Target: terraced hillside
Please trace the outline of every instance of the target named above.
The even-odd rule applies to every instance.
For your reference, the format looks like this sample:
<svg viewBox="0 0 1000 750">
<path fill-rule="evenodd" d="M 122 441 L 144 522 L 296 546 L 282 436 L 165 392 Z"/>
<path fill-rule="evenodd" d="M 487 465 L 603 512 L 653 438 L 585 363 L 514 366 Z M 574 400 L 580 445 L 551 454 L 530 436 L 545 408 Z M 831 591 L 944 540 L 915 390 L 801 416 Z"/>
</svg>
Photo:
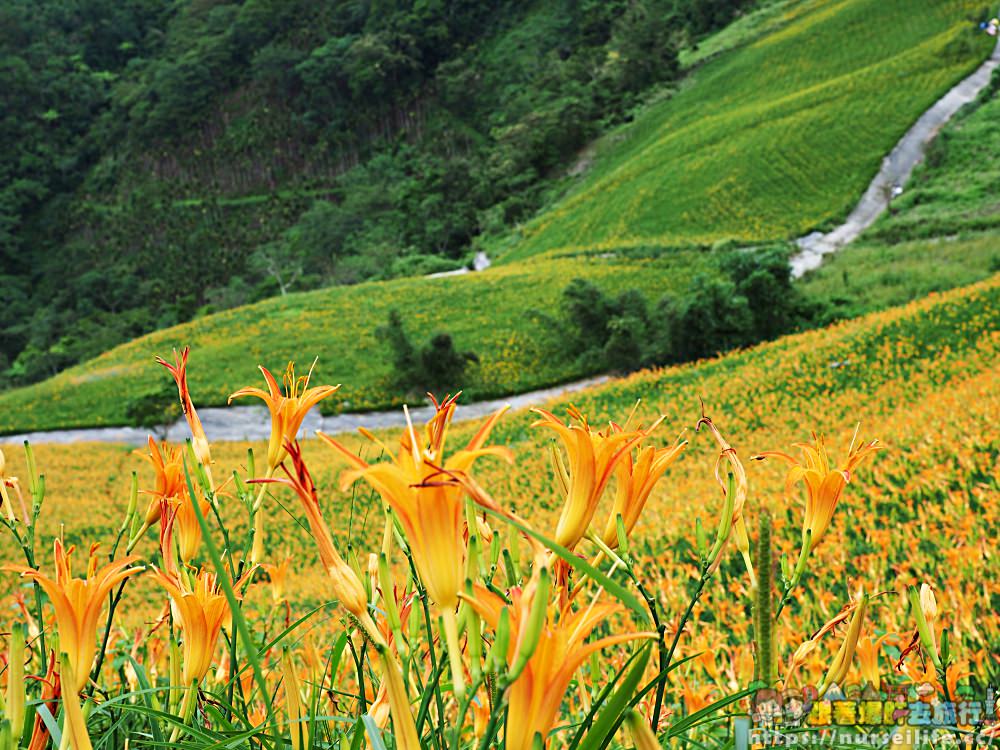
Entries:
<svg viewBox="0 0 1000 750">
<path fill-rule="evenodd" d="M 973 32 L 971 20 L 982 8 L 975 3 L 961 1 L 914 5 L 903 0 L 816 1 L 790 4 L 778 18 L 771 17 L 752 41 L 707 61 L 675 96 L 645 111 L 630 125 L 605 139 L 591 172 L 565 199 L 530 222 L 510 243 L 504 257 L 509 261 L 544 252 L 654 244 L 671 246 L 733 239 L 744 242 L 793 238 L 845 216 L 876 171 L 882 158 L 922 111 L 987 55 L 992 41 Z"/>
</svg>

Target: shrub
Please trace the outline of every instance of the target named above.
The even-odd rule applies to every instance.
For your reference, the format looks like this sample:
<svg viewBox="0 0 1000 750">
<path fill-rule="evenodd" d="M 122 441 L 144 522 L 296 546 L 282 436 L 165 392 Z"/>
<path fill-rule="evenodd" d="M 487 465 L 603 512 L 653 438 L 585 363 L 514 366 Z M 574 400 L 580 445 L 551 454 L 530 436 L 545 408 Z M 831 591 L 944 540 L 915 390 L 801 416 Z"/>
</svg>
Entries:
<svg viewBox="0 0 1000 750">
<path fill-rule="evenodd" d="M 177 396 L 177 391 L 172 383 L 165 383 L 159 387 L 146 391 L 128 401 L 126 405 L 126 417 L 131 425 L 136 427 L 150 429 L 161 439 L 165 439 L 167 426 L 179 418 L 181 411 Z"/>
<path fill-rule="evenodd" d="M 728 280 L 696 277 L 689 293 L 678 315 L 676 328 L 674 332 L 674 358 L 681 362 L 705 357 L 752 343 L 753 317 L 747 298 L 738 293 L 735 283 Z"/>
<path fill-rule="evenodd" d="M 418 349 L 411 340 L 405 329 L 401 314 L 395 309 L 389 312 L 387 324 L 378 328 L 376 334 L 386 341 L 391 357 L 393 385 L 408 394 L 419 394 L 429 392 L 440 393 L 457 390 L 463 381 L 469 363 L 479 361 L 475 353 L 458 351 L 450 334 L 443 332 L 435 333 L 426 345 Z"/>
<path fill-rule="evenodd" d="M 564 338 L 586 371 L 630 371 L 644 367 L 703 358 L 720 352 L 774 338 L 813 321 L 821 315 L 819 307 L 805 298 L 792 283 L 787 251 L 782 246 L 754 251 L 738 251 L 721 254 L 718 275 L 695 277 L 686 293 L 679 298 L 662 297 L 651 312 L 646 298 L 638 290 L 630 289 L 611 300 L 592 283 L 582 279 L 573 279 L 564 290 L 562 307 L 564 318 L 555 325 L 564 331 Z"/>
</svg>

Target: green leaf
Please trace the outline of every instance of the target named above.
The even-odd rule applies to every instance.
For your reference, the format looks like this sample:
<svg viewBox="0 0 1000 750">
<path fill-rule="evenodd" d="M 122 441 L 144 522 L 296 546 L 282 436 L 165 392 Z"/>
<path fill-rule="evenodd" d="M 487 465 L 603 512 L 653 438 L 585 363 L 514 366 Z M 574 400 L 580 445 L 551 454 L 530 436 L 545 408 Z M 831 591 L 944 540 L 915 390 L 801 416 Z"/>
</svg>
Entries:
<svg viewBox="0 0 1000 750">
<path fill-rule="evenodd" d="M 572 567 L 601 585 L 613 596 L 625 605 L 641 618 L 643 622 L 648 622 L 648 614 L 639 599 L 621 584 L 617 582 L 585 560 L 577 556 L 564 547 L 540 534 L 519 521 L 489 508 L 482 508 L 485 512 L 513 526 L 524 533 L 540 542 Z"/>
<path fill-rule="evenodd" d="M 608 699 L 593 725 L 579 746 L 581 750 L 600 750 L 608 746 L 614 735 L 642 678 L 650 658 L 651 644 L 645 644 L 636 654 L 633 665 L 613 695 Z"/>
<path fill-rule="evenodd" d="M 42 721 L 49 733 L 54 747 L 60 747 L 62 742 L 62 735 L 59 727 L 55 719 L 52 715 L 47 705 L 43 703 L 39 703 L 36 708 L 36 712 Z"/>
<path fill-rule="evenodd" d="M 685 717 L 670 727 L 667 732 L 667 738 L 673 738 L 685 733 L 692 727 L 713 714 L 755 692 L 757 688 L 748 688 L 721 699 L 704 708 Z"/>
<path fill-rule="evenodd" d="M 140 664 L 130 655 L 128 657 L 137 676 L 138 681 L 145 706 L 151 711 L 155 710 L 152 704 L 152 689 L 145 671 L 144 667 Z M 154 721 L 151 715 L 150 720 L 150 728 L 154 739 L 157 744 L 162 744 L 164 739 L 158 723 Z"/>
<path fill-rule="evenodd" d="M 576 750 L 583 738 L 587 727 L 592 726 L 594 718 L 624 674 L 639 654 L 638 652 L 630 657 L 628 661 L 619 669 L 614 678 L 605 684 L 592 704 L 588 712 L 579 726 L 572 740 L 567 747 L 567 750 Z"/>
<path fill-rule="evenodd" d="M 262 669 L 257 648 L 222 558 L 199 503 L 192 503 L 201 530 L 205 547 L 218 574 L 217 578 L 221 585 L 231 612 L 234 625 L 246 652 L 246 657 L 250 662 L 267 711 L 269 724 L 275 726 L 276 720 L 267 682 Z M 185 478 L 190 498 L 197 497 L 193 486 L 186 456 L 184 466 Z"/>
<path fill-rule="evenodd" d="M 387 750 L 381 735 L 381 732 L 371 715 L 366 713 L 361 718 L 364 725 L 372 746 L 372 750 Z"/>
</svg>

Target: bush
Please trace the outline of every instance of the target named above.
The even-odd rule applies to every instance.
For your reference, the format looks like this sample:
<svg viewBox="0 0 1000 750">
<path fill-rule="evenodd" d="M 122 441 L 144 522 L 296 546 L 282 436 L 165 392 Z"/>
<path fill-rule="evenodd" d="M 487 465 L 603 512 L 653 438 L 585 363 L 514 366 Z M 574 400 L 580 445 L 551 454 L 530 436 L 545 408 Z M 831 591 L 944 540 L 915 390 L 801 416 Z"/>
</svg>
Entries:
<svg viewBox="0 0 1000 750">
<path fill-rule="evenodd" d="M 730 280 L 696 277 L 686 300 L 679 312 L 674 333 L 673 358 L 678 361 L 688 361 L 715 355 L 753 342 L 753 316 L 747 298 L 738 293 L 736 286 Z"/>
<path fill-rule="evenodd" d="M 422 276 L 430 274 L 451 271 L 462 267 L 460 262 L 450 259 L 435 255 L 419 254 L 403 255 L 394 260 L 390 267 L 388 277 Z"/>
<path fill-rule="evenodd" d="M 466 371 L 470 362 L 478 362 L 478 356 L 472 352 L 461 352 L 456 349 L 452 337 L 447 332 L 439 332 L 433 335 L 427 344 L 419 349 L 413 343 L 406 332 L 401 315 L 397 310 L 390 310 L 387 324 L 378 328 L 375 334 L 386 341 L 391 357 L 393 385 L 408 394 L 442 393 L 458 389 L 466 378 Z"/>
<path fill-rule="evenodd" d="M 165 383 L 158 388 L 144 392 L 128 401 L 125 410 L 126 418 L 132 426 L 149 429 L 160 438 L 164 440 L 167 426 L 179 418 L 181 411 L 176 388 L 172 383 Z"/>
<path fill-rule="evenodd" d="M 720 254 L 719 274 L 694 278 L 687 292 L 680 298 L 662 297 L 651 311 L 645 297 L 637 290 L 627 290 L 611 300 L 588 280 L 574 279 L 565 287 L 562 304 L 563 318 L 554 322 L 563 332 L 567 347 L 588 372 L 605 371 L 629 372 L 643 367 L 694 360 L 773 338 L 812 322 L 822 314 L 818 305 L 805 299 L 792 283 L 787 252 L 782 246 L 749 252 L 741 251 Z"/>
</svg>

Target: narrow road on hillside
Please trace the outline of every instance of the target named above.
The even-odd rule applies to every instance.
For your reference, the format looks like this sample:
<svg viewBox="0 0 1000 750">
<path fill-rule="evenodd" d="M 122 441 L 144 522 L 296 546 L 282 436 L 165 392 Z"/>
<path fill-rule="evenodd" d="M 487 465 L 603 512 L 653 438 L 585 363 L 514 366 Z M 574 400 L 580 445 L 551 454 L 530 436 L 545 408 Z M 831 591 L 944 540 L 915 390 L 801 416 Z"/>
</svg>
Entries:
<svg viewBox="0 0 1000 750">
<path fill-rule="evenodd" d="M 974 72 L 950 90 L 923 114 L 883 160 L 879 171 L 858 203 L 844 222 L 828 233 L 816 232 L 796 240 L 800 251 L 791 258 L 792 275 L 796 278 L 820 266 L 825 255 L 835 252 L 855 239 L 887 209 L 892 198 L 906 183 L 916 165 L 922 161 L 927 147 L 945 124 L 966 104 L 974 100 L 988 84 L 994 71 L 1000 63 L 1000 39 L 990 57 Z"/>
<path fill-rule="evenodd" d="M 270 416 L 265 406 L 233 406 L 197 409 L 209 440 L 214 441 L 265 440 L 270 436 Z M 93 442 L 124 444 L 139 446 L 145 444 L 150 430 L 132 427 L 107 427 L 41 431 L 0 437 L 0 444 L 19 444 L 26 440 L 33 444 Z M 405 420 L 402 409 L 376 412 L 350 413 L 323 417 L 315 407 L 303 422 L 299 437 L 312 437 L 317 429 L 332 434 L 352 432 L 362 427 L 372 430 L 404 426 Z M 550 400 L 606 381 L 608 376 L 599 376 L 515 395 L 505 398 L 457 405 L 455 420 L 467 420 L 481 418 L 508 404 L 514 409 L 543 404 Z M 166 438 L 179 444 L 190 436 L 189 428 L 183 418 L 168 427 Z M 419 406 L 409 410 L 414 423 L 421 424 L 433 416 L 433 406 Z"/>
</svg>

